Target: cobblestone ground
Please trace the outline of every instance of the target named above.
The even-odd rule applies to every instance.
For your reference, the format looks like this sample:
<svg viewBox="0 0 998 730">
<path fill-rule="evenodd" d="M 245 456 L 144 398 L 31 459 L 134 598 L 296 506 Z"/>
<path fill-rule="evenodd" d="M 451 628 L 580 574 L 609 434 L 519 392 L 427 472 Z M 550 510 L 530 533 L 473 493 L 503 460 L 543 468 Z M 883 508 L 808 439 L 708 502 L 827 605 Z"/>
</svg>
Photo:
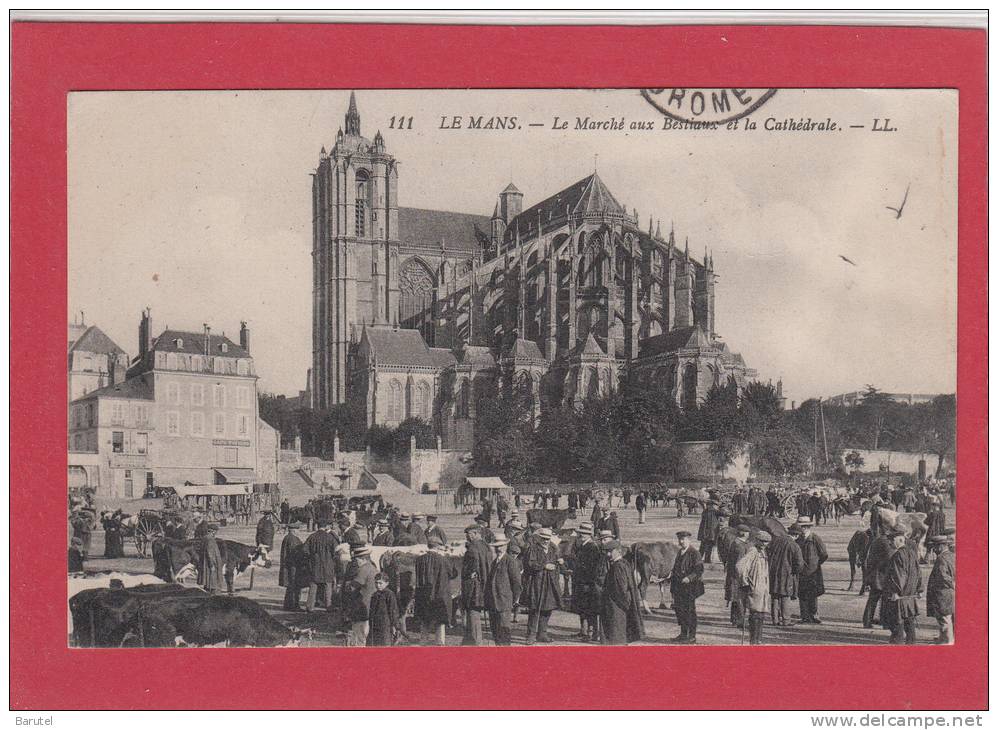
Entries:
<svg viewBox="0 0 998 730">
<path fill-rule="evenodd" d="M 888 632 L 882 629 L 863 629 L 861 619 L 866 597 L 859 597 L 859 575 L 852 592 L 847 592 L 849 569 L 846 545 L 856 529 L 865 529 L 858 517 L 844 517 L 840 524 L 822 525 L 816 529 L 826 546 L 830 557 L 823 567 L 827 594 L 818 599 L 821 625 L 800 625 L 784 629 L 767 625 L 764 630 L 764 642 L 774 644 L 887 644 Z M 315 630 L 314 646 L 343 645 L 343 638 L 336 633 L 332 615 L 324 613 L 287 612 L 281 609 L 284 590 L 278 586 L 278 565 L 276 557 L 272 569 L 255 569 L 253 590 L 249 590 L 249 576 L 236 578 L 236 593 L 257 601 L 283 623 Z M 697 602 L 699 618 L 698 643 L 709 645 L 740 644 L 742 640 L 740 631 L 729 624 L 728 609 L 723 599 L 723 567 L 716 562 L 705 566 L 706 594 Z M 674 540 L 676 530 L 685 529 L 696 534 L 699 515 L 677 518 L 675 507 L 650 509 L 645 525 L 639 525 L 633 506 L 617 509 L 624 544 L 634 541 Z M 117 570 L 132 573 L 152 573 L 152 559 L 139 557 L 133 543 L 126 543 L 126 558 L 110 560 L 99 557 L 103 552 L 103 532 L 93 534 L 92 558 L 87 560 L 85 568 L 92 571 Z M 678 632 L 674 614 L 669 608 L 658 608 L 659 594 L 653 585 L 648 591 L 648 603 L 654 610 L 651 616 L 645 615 L 646 645 L 666 645 Z M 587 645 L 574 638 L 579 630 L 578 616 L 568 611 L 556 611 L 552 617 L 549 633 L 558 645 Z M 460 536 L 471 519 L 465 515 L 442 515 L 438 521 L 452 539 Z M 219 537 L 253 543 L 255 526 L 228 526 L 220 529 Z M 924 616 L 924 599 L 918 624 L 919 643 L 930 643 L 936 635 L 934 620 Z M 523 645 L 527 618 L 521 615 L 514 627 L 514 643 Z M 448 631 L 448 645 L 460 645 L 463 627 L 459 624 Z M 947 525 L 953 525 L 955 518 L 953 509 L 947 507 Z M 923 581 L 927 579 L 931 564 L 923 567 Z M 278 531 L 276 548 L 284 533 Z M 798 606 L 794 603 L 795 618 Z"/>
</svg>

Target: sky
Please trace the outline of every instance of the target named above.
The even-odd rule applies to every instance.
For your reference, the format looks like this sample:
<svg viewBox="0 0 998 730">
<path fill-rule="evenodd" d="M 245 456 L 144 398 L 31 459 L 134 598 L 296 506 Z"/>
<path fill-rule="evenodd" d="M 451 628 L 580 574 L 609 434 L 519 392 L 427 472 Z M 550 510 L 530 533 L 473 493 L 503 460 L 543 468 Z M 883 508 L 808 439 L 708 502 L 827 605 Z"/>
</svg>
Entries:
<svg viewBox="0 0 998 730">
<path fill-rule="evenodd" d="M 955 392 L 956 375 L 957 92 L 948 90 L 781 90 L 750 117 L 758 127 L 711 130 L 662 130 L 662 116 L 634 90 L 357 90 L 363 136 L 382 131 L 388 151 L 399 160 L 399 205 L 490 215 L 499 192 L 512 180 L 523 193 L 525 208 L 597 170 L 618 201 L 637 212 L 643 228 L 651 215 L 699 257 L 709 248 L 717 275 L 716 330 L 765 380 L 782 378 L 788 400 L 854 391 L 869 383 L 891 392 Z M 248 322 L 261 390 L 292 395 L 303 389 L 311 357 L 311 180 L 322 147 L 331 148 L 347 107 L 349 91 L 78 92 L 68 99 L 69 247 L 69 320 L 85 315 L 134 357 L 140 312 L 151 306 L 155 333 L 165 328 L 200 330 L 204 322 L 236 339 L 241 319 Z M 826 132 L 766 132 L 766 119 L 807 119 L 834 121 L 841 130 Z M 469 116 L 517 116 L 519 129 L 493 132 L 465 128 Z M 575 130 L 576 116 L 604 120 L 624 118 L 624 130 Z M 390 129 L 391 116 L 413 117 L 412 129 Z M 463 117 L 462 129 L 441 129 L 441 118 Z M 630 130 L 631 121 L 654 122 L 652 130 Z M 555 116 L 570 123 L 567 130 L 552 129 Z M 873 132 L 873 119 L 897 131 Z M 909 187 L 901 218 L 885 206 L 899 207 Z"/>
</svg>

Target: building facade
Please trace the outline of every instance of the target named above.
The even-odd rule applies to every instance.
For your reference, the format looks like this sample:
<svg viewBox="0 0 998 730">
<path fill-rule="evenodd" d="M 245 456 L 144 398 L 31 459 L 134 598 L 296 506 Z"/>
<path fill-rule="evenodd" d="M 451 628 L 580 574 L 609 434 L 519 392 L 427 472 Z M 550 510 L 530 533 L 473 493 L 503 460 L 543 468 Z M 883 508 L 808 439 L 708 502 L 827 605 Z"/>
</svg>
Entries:
<svg viewBox="0 0 998 730">
<path fill-rule="evenodd" d="M 468 445 L 467 421 L 472 421 L 476 388 L 512 373 L 532 388 L 540 405 L 547 401 L 576 403 L 614 388 L 625 368 L 685 408 L 701 401 L 712 386 L 734 382 L 741 388 L 756 376 L 740 355 L 731 351 L 716 332 L 714 262 L 707 251 L 701 260 L 691 256 L 688 238 L 679 246 L 674 229 L 665 234 L 650 218 L 646 228 L 617 200 L 596 172 L 525 209 L 524 195 L 512 182 L 499 193 L 491 217 L 399 207 L 399 167 L 379 130 L 371 141 L 362 136 L 357 100 L 352 93 L 345 122 L 328 154 L 323 148 L 313 179 L 313 359 L 308 388 L 315 408 L 362 400 L 370 423 L 396 424 L 407 416 L 427 414 L 453 447 Z"/>
<path fill-rule="evenodd" d="M 70 447 L 75 452 L 97 454 L 99 492 L 109 496 L 140 497 L 147 488 L 184 484 L 247 483 L 264 482 L 266 476 L 276 474 L 276 436 L 270 426 L 258 419 L 257 378 L 249 346 L 250 331 L 242 322 L 239 345 L 223 335 L 214 335 L 206 324 L 202 333 L 167 329 L 153 338 L 151 312 L 144 311 L 139 326 L 139 352 L 122 382 L 95 390 L 73 401 L 70 407 Z"/>
</svg>

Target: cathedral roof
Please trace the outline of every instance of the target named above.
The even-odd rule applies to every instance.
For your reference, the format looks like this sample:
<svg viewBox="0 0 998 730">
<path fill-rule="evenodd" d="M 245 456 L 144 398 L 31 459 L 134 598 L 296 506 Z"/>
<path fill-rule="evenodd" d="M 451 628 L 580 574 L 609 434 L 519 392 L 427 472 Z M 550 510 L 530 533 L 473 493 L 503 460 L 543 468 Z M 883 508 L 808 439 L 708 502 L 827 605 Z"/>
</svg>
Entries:
<svg viewBox="0 0 998 730">
<path fill-rule="evenodd" d="M 714 347 L 701 327 L 697 326 L 690 326 L 672 330 L 643 340 L 640 344 L 639 357 L 647 357 L 672 352 L 685 348 L 703 348 Z"/>
<path fill-rule="evenodd" d="M 507 186 L 501 193 L 511 193 L 522 194 L 511 181 Z"/>
<path fill-rule="evenodd" d="M 534 341 L 521 338 L 517 338 L 510 349 L 509 356 L 515 359 L 543 360 L 545 359 L 538 346 Z"/>
<path fill-rule="evenodd" d="M 456 358 L 450 349 L 446 348 L 438 348 L 430 347 L 428 349 L 431 357 L 435 362 L 437 367 L 444 368 L 452 366 L 456 363 Z"/>
<path fill-rule="evenodd" d="M 458 352 L 458 361 L 462 364 L 482 368 L 490 368 L 495 366 L 495 359 L 489 347 L 466 345 Z"/>
<path fill-rule="evenodd" d="M 515 235 L 515 230 L 522 227 L 528 231 L 535 227 L 539 217 L 544 225 L 551 220 L 564 217 L 568 211 L 575 215 L 581 215 L 605 213 L 609 215 L 626 216 L 626 211 L 615 198 L 597 174 L 593 173 L 522 212 L 511 221 L 506 236 L 511 240 Z"/>
<path fill-rule="evenodd" d="M 74 341 L 70 341 L 69 346 L 69 352 L 77 351 L 104 354 L 124 354 L 124 350 L 121 348 L 101 330 L 95 326 L 91 326 L 86 328 Z"/>
<path fill-rule="evenodd" d="M 368 342 L 372 358 L 379 364 L 436 368 L 440 366 L 440 355 L 433 353 L 425 343 L 419 330 L 405 329 L 395 329 L 380 327 L 366 327 L 362 336 Z"/>
<path fill-rule="evenodd" d="M 476 227 L 482 230 L 488 230 L 490 226 L 490 217 L 454 212 L 414 208 L 400 207 L 398 211 L 399 219 L 399 240 L 405 244 L 432 246 L 438 250 L 442 242 L 446 245 L 447 249 L 465 251 L 470 253 L 479 249 Z"/>
</svg>

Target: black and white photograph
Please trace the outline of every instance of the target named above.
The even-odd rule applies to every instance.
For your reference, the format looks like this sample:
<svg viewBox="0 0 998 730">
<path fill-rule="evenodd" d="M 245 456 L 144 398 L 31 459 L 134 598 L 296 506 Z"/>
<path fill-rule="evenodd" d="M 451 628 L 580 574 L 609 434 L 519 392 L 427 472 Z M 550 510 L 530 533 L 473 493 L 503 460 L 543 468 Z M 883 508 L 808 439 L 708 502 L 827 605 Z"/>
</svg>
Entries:
<svg viewBox="0 0 998 730">
<path fill-rule="evenodd" d="M 80 91 L 67 94 L 68 230 L 68 646 L 76 648 L 294 647 L 585 646 L 952 644 L 955 629 L 958 90 L 952 89 L 355 89 L 332 90 Z"/>
</svg>

